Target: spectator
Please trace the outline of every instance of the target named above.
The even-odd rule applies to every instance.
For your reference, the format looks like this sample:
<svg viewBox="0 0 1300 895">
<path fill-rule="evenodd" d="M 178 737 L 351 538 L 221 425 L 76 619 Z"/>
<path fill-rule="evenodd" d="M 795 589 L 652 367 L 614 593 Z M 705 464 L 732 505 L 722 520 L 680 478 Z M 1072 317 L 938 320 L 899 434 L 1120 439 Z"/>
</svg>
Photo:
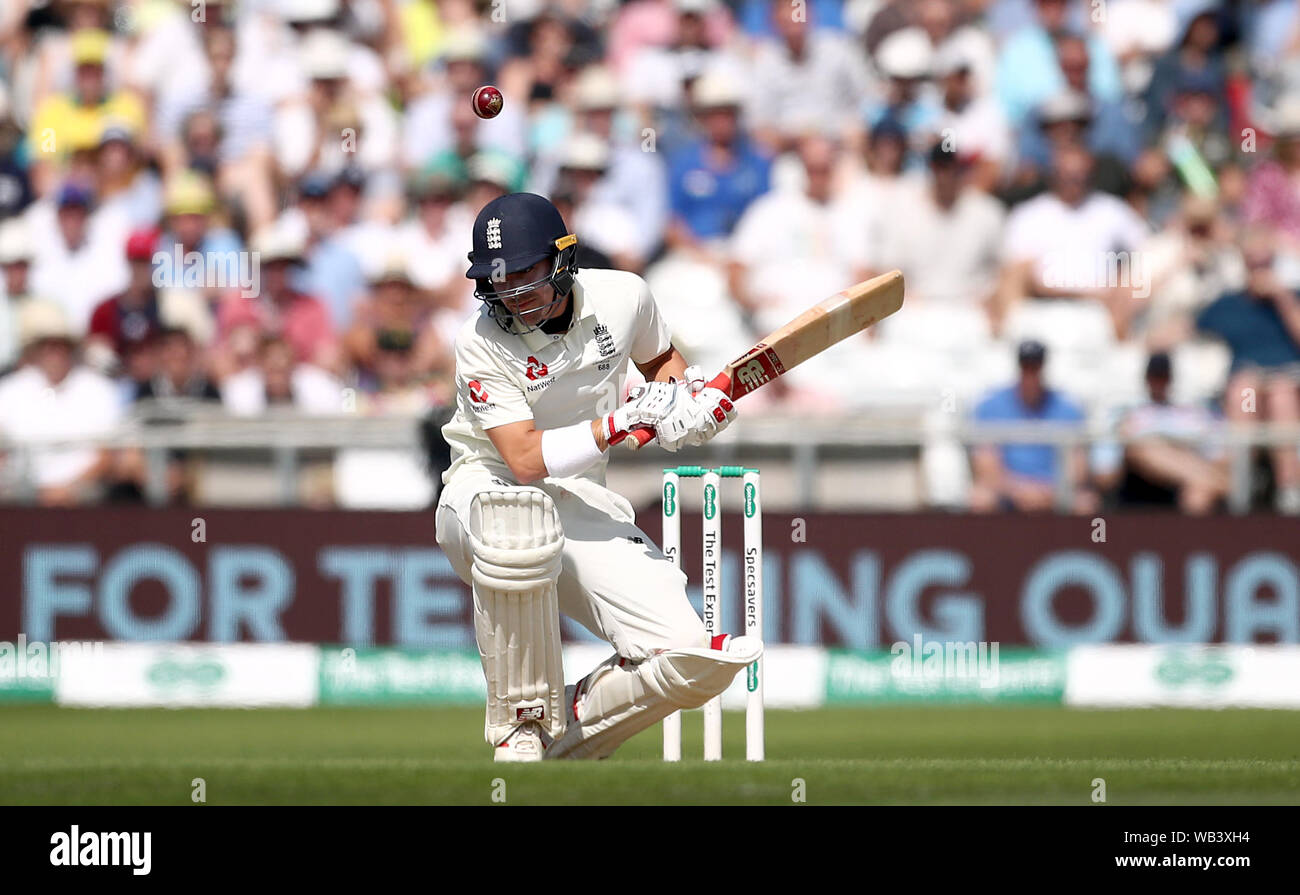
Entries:
<svg viewBox="0 0 1300 895">
<path fill-rule="evenodd" d="M 620 125 L 623 121 L 619 117 L 621 96 L 617 80 L 609 70 L 600 66 L 592 66 L 582 73 L 577 84 L 578 134 L 588 134 L 600 140 L 607 149 L 608 157 L 604 175 L 594 187 L 593 197 L 602 202 L 617 206 L 630 215 L 634 225 L 634 243 L 629 252 L 643 261 L 649 258 L 662 241 L 667 218 L 667 192 L 665 174 L 659 151 L 647 151 L 646 136 L 638 131 L 632 139 Z M 553 159 L 539 163 L 534 180 L 536 192 L 545 195 L 551 193 L 561 160 Z"/>
<path fill-rule="evenodd" d="M 1185 25 L 1173 48 L 1157 60 L 1143 97 L 1144 113 L 1144 125 L 1148 133 L 1154 135 L 1163 130 L 1166 118 L 1172 110 L 1172 103 L 1180 84 L 1186 83 L 1189 76 L 1207 85 L 1218 107 L 1222 108 L 1226 98 L 1227 73 L 1220 49 L 1221 31 L 1218 20 L 1218 12 L 1210 2 L 1200 2 L 1198 9 L 1185 19 Z M 1220 119 L 1219 126 L 1227 122 Z"/>
<path fill-rule="evenodd" d="M 572 136 L 565 148 L 559 172 L 560 190 L 571 194 L 575 205 L 573 217 L 567 220 L 572 231 L 577 234 L 581 243 L 586 243 L 609 257 L 614 267 L 640 273 L 646 258 L 638 253 L 639 244 L 637 221 L 628 209 L 610 200 L 598 187 L 608 174 L 610 163 L 610 154 L 606 143 L 594 135 L 583 133 Z"/>
<path fill-rule="evenodd" d="M 22 130 L 14 119 L 9 90 L 4 82 L 0 80 L 0 220 L 20 214 L 27 208 L 34 198 L 27 162 Z"/>
<path fill-rule="evenodd" d="M 295 361 L 296 351 L 289 341 L 277 335 L 264 335 L 259 343 L 253 365 L 229 377 L 221 386 L 222 401 L 227 411 L 238 416 L 257 416 L 271 409 L 293 409 L 308 414 L 325 415 L 342 413 L 344 408 L 343 386 L 334 377 L 318 366 Z"/>
<path fill-rule="evenodd" d="M 358 314 L 342 339 L 347 366 L 356 371 L 364 389 L 371 386 L 378 375 L 378 345 L 382 334 L 404 334 L 410 340 L 412 375 L 424 378 L 435 372 L 446 375 L 455 364 L 449 354 L 450 342 L 444 341 L 442 331 L 431 323 L 432 309 L 412 284 L 407 257 L 393 253 L 371 279 L 371 296 L 359 307 Z"/>
<path fill-rule="evenodd" d="M 21 321 L 25 307 L 40 302 L 31 296 L 29 286 L 29 273 L 33 252 L 26 222 L 19 217 L 0 221 L 0 285 L 5 302 L 0 309 L 0 373 L 5 372 L 20 360 L 20 341 Z"/>
<path fill-rule="evenodd" d="M 137 400 L 156 400 L 189 399 L 203 401 L 220 401 L 220 393 L 203 370 L 199 349 L 189 331 L 180 327 L 165 327 L 157 334 L 158 362 L 154 376 L 140 385 L 136 395 Z"/>
<path fill-rule="evenodd" d="M 102 133 L 97 151 L 96 178 L 101 208 L 112 208 L 133 229 L 152 227 L 157 223 L 162 211 L 162 186 L 156 174 L 146 165 L 136 144 L 135 135 L 127 127 L 109 124 Z"/>
<path fill-rule="evenodd" d="M 250 349 L 272 335 L 292 348 L 295 363 L 309 363 L 328 370 L 337 368 L 339 360 L 333 325 L 327 307 L 317 299 L 293 287 L 292 271 L 303 263 L 302 245 L 292 235 L 273 231 L 260 237 L 255 244 L 255 251 L 260 255 L 261 273 L 261 293 L 254 297 L 231 295 L 224 300 L 218 310 L 219 339 L 217 368 L 221 379 L 242 369 L 252 360 Z"/>
<path fill-rule="evenodd" d="M 969 163 L 939 142 L 929 156 L 930 184 L 913 192 L 890 211 L 890 226 L 882 229 L 883 237 L 877 269 L 901 269 L 905 276 L 909 301 L 944 302 L 981 305 L 992 312 L 998 277 L 998 257 L 1005 214 L 1000 203 L 969 184 Z M 934 251 L 936 245 L 945 247 L 941 254 Z"/>
<path fill-rule="evenodd" d="M 942 107 L 934 123 L 933 138 L 951 145 L 966 163 L 972 165 L 971 182 L 985 192 L 994 192 L 1011 160 L 1013 146 L 1011 132 L 1001 108 L 992 96 L 976 94 L 973 58 L 960 42 L 943 48 L 935 57 L 933 69 L 942 94 Z"/>
<path fill-rule="evenodd" d="M 882 42 L 876 53 L 876 67 L 886 80 L 880 100 L 869 100 L 866 105 L 866 121 L 872 128 L 888 117 L 901 125 L 909 136 L 909 143 L 919 149 L 928 135 L 934 131 L 942 110 L 929 82 L 933 72 L 934 51 L 924 31 L 919 28 L 906 28 L 892 34 Z"/>
<path fill-rule="evenodd" d="M 1073 0 L 1033 0 L 1034 21 L 1023 25 L 1002 44 L 997 71 L 997 91 L 1007 115 L 1018 126 L 1042 101 L 1065 87 L 1066 80 L 1056 57 L 1053 38 L 1067 30 Z M 1103 39 L 1095 34 L 1087 37 L 1089 95 L 1098 102 L 1119 100 L 1122 90 L 1118 67 Z"/>
<path fill-rule="evenodd" d="M 1059 478 L 1065 476 L 1072 512 L 1090 513 L 1096 506 L 1096 494 L 1086 487 L 1084 457 L 1078 449 L 1067 450 L 1067 461 L 1062 469 L 1059 449 L 1051 444 L 977 445 L 972 452 L 973 479 L 970 505 L 975 512 L 1014 510 L 1023 512 L 1046 511 L 1053 507 Z M 1046 385 L 1042 376 L 1047 351 L 1040 342 L 1030 340 L 1021 343 L 1018 349 L 1019 378 L 1015 384 L 993 392 L 980 402 L 973 415 L 976 423 L 1032 422 L 1053 422 L 1078 425 L 1085 419 L 1082 411 L 1070 398 Z"/>
<path fill-rule="evenodd" d="M 126 245 L 126 256 L 130 270 L 129 281 L 122 292 L 99 303 L 92 312 L 85 347 L 85 356 L 103 372 L 124 374 L 127 379 L 130 397 L 134 397 L 140 383 L 147 382 L 154 374 L 152 344 L 161 327 L 160 302 L 153 281 L 153 260 L 158 232 L 151 230 L 133 232 Z"/>
<path fill-rule="evenodd" d="M 815 10 L 808 10 L 809 15 L 796 16 L 787 0 L 773 0 L 769 7 L 774 38 L 760 38 L 754 50 L 753 73 L 754 83 L 750 118 L 755 139 L 775 153 L 792 148 L 799 134 L 813 127 L 841 139 L 854 140 L 862 128 L 854 104 L 845 102 L 843 98 L 861 96 L 867 92 L 869 74 L 859 52 L 844 35 L 827 30 L 816 30 Z"/>
<path fill-rule="evenodd" d="M 1300 297 L 1282 285 L 1276 272 L 1275 239 L 1267 231 L 1253 231 L 1243 240 L 1242 253 L 1247 275 L 1246 289 L 1224 294 L 1196 315 L 1195 329 L 1224 341 L 1232 354 L 1230 376 L 1224 398 L 1224 412 L 1233 423 L 1252 425 L 1263 421 L 1294 425 L 1300 421 Z M 1294 443 L 1275 447 L 1271 453 L 1278 511 L 1300 515 L 1300 458 Z M 1167 334 L 1166 341 L 1181 341 L 1185 334 L 1177 331 Z"/>
<path fill-rule="evenodd" d="M 1151 290 L 1150 301 L 1139 309 L 1133 325 L 1137 331 L 1151 337 L 1182 319 L 1185 332 L 1189 331 L 1186 321 L 1219 296 L 1241 288 L 1245 275 L 1235 240 L 1215 200 L 1189 195 L 1183 200 L 1180 212 L 1166 228 L 1146 242 L 1140 250 L 1142 258 L 1146 258 Z"/>
<path fill-rule="evenodd" d="M 192 172 L 182 172 L 166 185 L 163 203 L 163 234 L 158 238 L 157 248 L 163 255 L 155 271 L 156 284 L 161 288 L 196 287 L 193 274 L 187 275 L 186 265 L 197 255 L 202 261 L 205 270 L 238 270 L 241 266 L 241 242 L 233 231 L 220 225 L 217 219 L 215 195 L 207 178 Z M 217 284 L 208 282 L 205 278 L 199 288 L 215 301 Z"/>
<path fill-rule="evenodd" d="M 1095 157 L 1110 157 L 1126 169 L 1135 162 L 1141 149 L 1140 128 L 1125 112 L 1121 101 L 1093 98 L 1089 92 L 1089 54 L 1086 42 L 1078 36 L 1065 34 L 1055 40 L 1057 61 L 1066 82 L 1062 91 L 1043 99 L 1023 129 L 1019 149 L 1022 164 L 1028 163 L 1042 170 L 1049 166 L 1052 145 L 1059 145 L 1063 141 L 1050 132 L 1068 122 L 1082 125 L 1082 133 L 1077 135 L 1076 140 L 1086 146 Z M 1073 117 L 1067 119 L 1063 114 L 1063 97 L 1068 97 L 1077 108 Z"/>
<path fill-rule="evenodd" d="M 71 52 L 75 68 L 75 80 L 71 91 L 50 96 L 36 108 L 31 125 L 34 185 L 38 195 L 46 195 L 53 189 L 62 163 L 76 147 L 96 147 L 106 124 L 119 123 L 143 133 L 146 125 L 146 111 L 136 96 L 130 92 L 109 90 L 104 68 L 110 45 L 109 34 L 92 28 L 77 31 L 71 38 Z"/>
<path fill-rule="evenodd" d="M 999 304 L 994 316 L 1000 319 L 1012 305 L 1025 297 L 1052 298 L 1090 298 L 1102 302 L 1110 312 L 1118 336 L 1124 336 L 1135 309 L 1131 298 L 1138 284 L 1131 253 L 1146 240 L 1147 226 L 1127 204 L 1112 196 L 1096 192 L 1089 185 L 1093 158 L 1083 148 L 1068 146 L 1057 151 L 1053 161 L 1051 190 L 1017 207 L 1009 215 L 1003 249 L 1003 267 Z"/>
<path fill-rule="evenodd" d="M 98 213 L 91 188 L 71 180 L 60 189 L 53 203 L 40 202 L 29 214 L 36 251 L 30 275 L 32 292 L 50 297 L 61 305 L 74 331 L 85 334 L 92 310 L 98 302 L 124 288 L 129 275 L 122 251 L 128 229 L 126 221 L 110 209 Z"/>
<path fill-rule="evenodd" d="M 473 283 L 464 277 L 464 260 L 468 250 L 464 247 L 473 219 L 457 201 L 462 191 L 461 185 L 442 175 L 430 174 L 413 177 L 409 193 L 415 207 L 413 217 L 401 225 L 396 240 L 398 251 L 407 260 L 410 277 L 416 288 L 428 295 L 435 321 L 449 345 L 462 323 L 479 305 L 472 295 Z"/>
<path fill-rule="evenodd" d="M 1243 220 L 1247 225 L 1273 228 L 1277 230 L 1289 254 L 1300 254 L 1300 120 L 1300 96 L 1285 99 L 1275 112 L 1272 158 L 1257 165 L 1248 176 L 1242 210 Z"/>
<path fill-rule="evenodd" d="M 458 154 L 465 158 L 477 151 L 497 151 L 513 158 L 523 157 L 526 150 L 526 105 L 511 97 L 489 127 L 479 127 L 477 117 L 460 114 L 470 109 L 465 99 L 479 86 L 490 81 L 487 63 L 488 42 L 477 29 L 460 28 L 449 31 L 443 41 L 441 56 L 443 67 L 440 77 L 434 79 L 428 91 L 413 99 L 407 106 L 403 126 L 402 161 L 407 170 L 420 171 L 431 161 L 451 149 L 456 140 L 463 141 Z"/>
<path fill-rule="evenodd" d="M 1117 489 L 1121 504 L 1175 505 L 1190 516 L 1210 513 L 1228 493 L 1229 478 L 1220 422 L 1205 407 L 1175 404 L 1171 398 L 1172 362 L 1165 352 L 1150 355 L 1144 376 L 1149 400 L 1120 414 L 1116 433 L 1127 441 L 1126 446 L 1101 444 L 1094 450 L 1093 469 L 1103 490 Z"/>
<path fill-rule="evenodd" d="M 165 87 L 159 99 L 157 129 L 163 148 L 164 166 L 170 176 L 193 166 L 212 177 L 222 195 L 236 201 L 246 210 L 250 228 L 256 231 L 274 220 L 273 174 L 270 139 L 274 113 L 263 97 L 237 87 L 233 76 L 237 48 L 234 30 L 217 24 L 205 28 L 201 39 L 208 79 L 196 85 L 187 79 L 177 79 Z M 197 113 L 204 113 L 214 140 L 197 159 L 193 144 L 182 139 Z M 204 21 L 220 21 L 219 15 L 209 15 Z"/>
<path fill-rule="evenodd" d="M 748 205 L 769 188 L 770 162 L 746 137 L 740 126 L 741 90 L 733 79 L 723 71 L 711 71 L 701 76 L 692 86 L 692 104 L 701 125 L 702 137 L 677 153 L 669 162 L 670 205 L 673 217 L 668 232 L 669 246 L 686 248 L 708 255 L 707 246 L 728 237 Z"/>
<path fill-rule="evenodd" d="M 77 362 L 77 340 L 64 312 L 56 307 L 46 304 L 29 308 L 21 341 L 29 362 L 19 370 L 0 379 L 0 434 L 19 445 L 49 439 L 89 439 L 109 433 L 120 419 L 121 407 L 111 381 Z M 9 453 L 2 462 L 16 464 L 20 473 L 34 489 L 42 507 L 67 506 L 96 499 L 108 483 L 114 459 L 109 451 L 91 446 L 49 448 L 32 446 L 29 450 Z"/>
<path fill-rule="evenodd" d="M 302 264 L 295 269 L 294 287 L 301 291 L 321 298 L 328 309 L 331 320 L 338 326 L 346 326 L 351 320 L 355 304 L 365 292 L 365 273 L 361 261 L 343 238 L 341 224 L 328 199 L 335 179 L 324 172 L 312 172 L 299 180 L 297 205 L 288 210 L 274 229 L 284 233 L 290 241 L 300 243 L 303 251 Z"/>
</svg>

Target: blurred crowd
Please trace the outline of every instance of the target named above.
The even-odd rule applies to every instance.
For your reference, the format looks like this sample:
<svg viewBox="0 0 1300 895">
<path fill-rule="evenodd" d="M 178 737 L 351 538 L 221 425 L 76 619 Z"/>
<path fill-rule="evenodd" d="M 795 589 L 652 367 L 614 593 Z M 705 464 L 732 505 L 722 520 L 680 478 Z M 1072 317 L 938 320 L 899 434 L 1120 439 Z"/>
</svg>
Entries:
<svg viewBox="0 0 1300 895">
<path fill-rule="evenodd" d="M 1294 0 L 129 0 L 4 0 L 0 23 L 0 365 L 0 433 L 12 439 L 103 432 L 141 399 L 208 401 L 244 416 L 282 405 L 307 413 L 421 414 L 452 402 L 450 339 L 477 304 L 464 274 L 472 217 L 493 197 L 520 189 L 550 196 L 581 240 L 580 266 L 625 268 L 646 276 L 686 357 L 712 369 L 814 302 L 872 274 L 900 268 L 907 278 L 907 311 L 755 397 L 747 414 L 784 406 L 830 413 L 866 412 L 883 393 L 907 394 L 968 419 L 1102 420 L 1124 440 L 1083 453 L 1061 474 L 1058 453 L 1029 445 L 975 450 L 951 501 L 983 509 L 1049 506 L 1063 473 L 1081 511 L 1110 499 L 1173 503 L 1192 513 L 1220 507 L 1228 486 L 1222 424 L 1300 421 L 1300 10 Z M 94 452 L 66 452 L 37 470 L 40 499 L 59 504 L 142 476 L 138 463 Z M 1270 503 L 1300 513 L 1300 455 L 1292 444 L 1260 454 Z M 487 82 L 500 86 L 506 103 L 497 119 L 477 119 L 468 97 Z"/>
</svg>

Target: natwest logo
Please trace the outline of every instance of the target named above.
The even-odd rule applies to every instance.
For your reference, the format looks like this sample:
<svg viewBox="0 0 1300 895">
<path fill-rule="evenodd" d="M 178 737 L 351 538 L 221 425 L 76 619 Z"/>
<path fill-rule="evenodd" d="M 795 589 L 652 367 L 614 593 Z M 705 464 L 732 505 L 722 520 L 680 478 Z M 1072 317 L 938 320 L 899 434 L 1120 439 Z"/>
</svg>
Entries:
<svg viewBox="0 0 1300 895">
<path fill-rule="evenodd" d="M 478 380 L 470 380 L 468 383 L 468 389 L 471 400 L 475 403 L 487 403 L 489 399 L 487 391 Z"/>
<path fill-rule="evenodd" d="M 527 378 L 531 380 L 536 380 L 547 376 L 548 372 L 547 365 L 542 363 L 534 356 L 528 356 L 526 374 Z"/>
</svg>

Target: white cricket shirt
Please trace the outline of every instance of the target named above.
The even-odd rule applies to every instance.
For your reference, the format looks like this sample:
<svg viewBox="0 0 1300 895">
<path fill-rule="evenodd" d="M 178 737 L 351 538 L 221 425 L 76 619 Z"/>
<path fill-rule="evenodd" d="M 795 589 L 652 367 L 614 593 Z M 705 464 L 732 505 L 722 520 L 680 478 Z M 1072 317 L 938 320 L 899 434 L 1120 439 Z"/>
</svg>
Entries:
<svg viewBox="0 0 1300 895">
<path fill-rule="evenodd" d="M 452 463 L 442 476 L 444 485 L 465 468 L 485 469 L 508 482 L 514 477 L 486 434 L 486 430 L 505 424 L 532 419 L 539 430 L 569 426 L 609 414 L 621 404 L 628 360 L 646 364 L 670 348 L 670 335 L 644 279 L 621 270 L 579 270 L 571 297 L 574 303 L 572 323 L 566 333 L 553 335 L 538 330 L 522 335 L 509 334 L 482 309 L 463 325 L 455 339 L 457 412 L 441 431 L 451 448 Z M 603 485 L 608 453 L 578 476 Z"/>
</svg>

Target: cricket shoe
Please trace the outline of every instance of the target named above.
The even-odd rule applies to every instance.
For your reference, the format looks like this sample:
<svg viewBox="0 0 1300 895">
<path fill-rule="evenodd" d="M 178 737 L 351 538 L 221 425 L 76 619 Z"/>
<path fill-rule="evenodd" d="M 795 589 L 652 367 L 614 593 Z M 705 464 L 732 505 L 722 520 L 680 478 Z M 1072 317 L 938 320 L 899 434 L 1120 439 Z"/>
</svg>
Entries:
<svg viewBox="0 0 1300 895">
<path fill-rule="evenodd" d="M 546 749 L 550 747 L 551 740 L 536 721 L 527 721 L 516 727 L 494 750 L 494 762 L 531 762 L 543 760 Z"/>
</svg>

